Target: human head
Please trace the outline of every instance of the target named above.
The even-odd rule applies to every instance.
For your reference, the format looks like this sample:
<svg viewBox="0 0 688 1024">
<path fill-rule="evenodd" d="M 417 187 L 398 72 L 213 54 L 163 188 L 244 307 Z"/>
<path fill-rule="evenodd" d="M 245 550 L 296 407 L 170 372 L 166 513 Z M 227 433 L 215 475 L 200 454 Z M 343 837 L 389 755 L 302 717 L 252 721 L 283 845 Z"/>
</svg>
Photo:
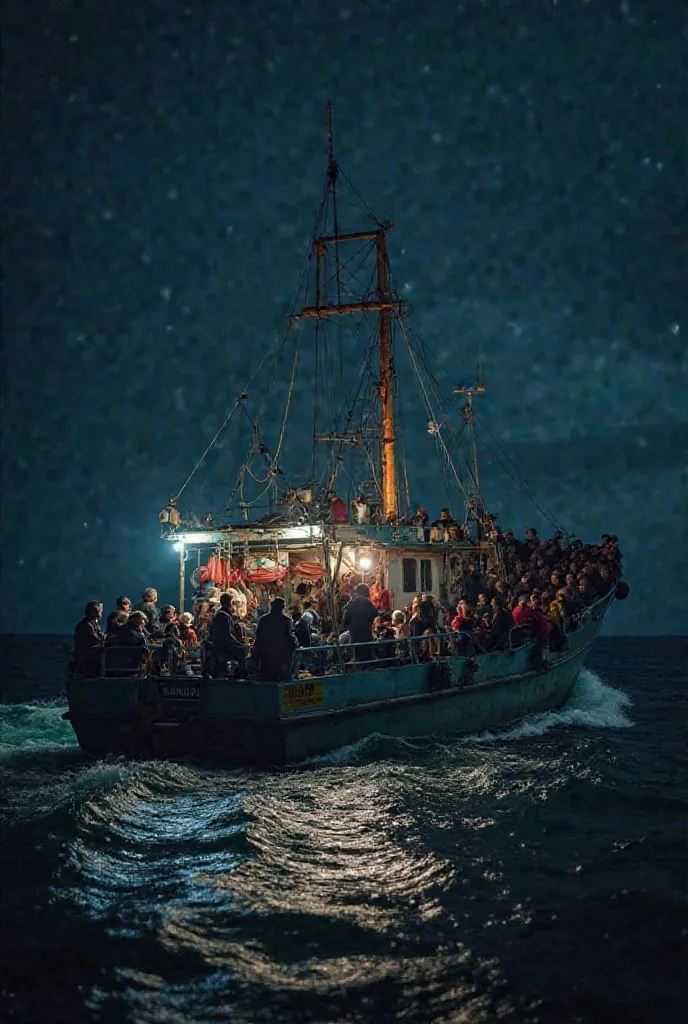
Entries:
<svg viewBox="0 0 688 1024">
<path fill-rule="evenodd" d="M 188 627 L 192 625 L 193 617 L 190 612 L 183 612 L 179 618 L 179 622 L 183 625 Z"/>
<path fill-rule="evenodd" d="M 89 621 L 97 621 L 101 618 L 103 610 L 103 606 L 102 602 L 96 601 L 90 601 L 85 605 L 84 614 Z"/>
<path fill-rule="evenodd" d="M 283 598 L 279 597 L 275 597 L 270 604 L 271 611 L 278 612 L 282 612 L 285 606 L 285 602 Z"/>
<path fill-rule="evenodd" d="M 107 622 L 107 627 L 108 633 L 118 632 L 128 621 L 128 614 L 121 611 L 113 611 L 108 615 Z"/>
<path fill-rule="evenodd" d="M 144 590 L 142 596 L 143 601 L 147 603 L 156 603 L 158 599 L 158 594 L 155 588 L 149 587 Z"/>
<path fill-rule="evenodd" d="M 228 612 L 232 611 L 233 607 L 233 599 L 231 595 L 227 593 L 223 593 L 220 597 L 220 605 L 221 609 Z"/>
<path fill-rule="evenodd" d="M 131 609 L 131 601 L 128 597 L 124 596 L 119 596 L 116 600 L 116 610 L 125 612 L 129 613 Z"/>
<path fill-rule="evenodd" d="M 362 583 L 356 586 L 355 591 L 356 596 L 368 598 L 369 596 L 369 588 L 366 584 Z"/>
<path fill-rule="evenodd" d="M 147 618 L 145 614 L 139 611 L 134 611 L 128 618 L 128 624 L 136 630 L 140 632 L 147 622 Z"/>
</svg>

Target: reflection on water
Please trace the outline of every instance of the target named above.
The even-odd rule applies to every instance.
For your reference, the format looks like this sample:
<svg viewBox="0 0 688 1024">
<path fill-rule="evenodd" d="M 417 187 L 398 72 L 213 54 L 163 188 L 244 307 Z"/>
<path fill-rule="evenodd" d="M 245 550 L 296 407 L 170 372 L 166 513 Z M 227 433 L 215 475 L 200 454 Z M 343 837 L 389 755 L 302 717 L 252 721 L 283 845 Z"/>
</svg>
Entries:
<svg viewBox="0 0 688 1024">
<path fill-rule="evenodd" d="M 148 1021 L 268 1020 L 273 1021 L 469 1021 L 559 1019 L 554 968 L 533 975 L 530 964 L 548 961 L 553 942 L 566 963 L 578 905 L 620 886 L 609 874 L 609 859 L 625 857 L 631 839 L 627 814 L 638 812 L 634 786 L 623 788 L 601 738 L 632 732 L 628 699 L 590 672 L 584 672 L 566 709 L 534 718 L 506 733 L 453 740 L 397 741 L 380 736 L 284 772 L 216 771 L 162 762 L 89 762 L 69 743 L 59 704 L 31 705 L 0 711 L 1 763 L 14 782 L 7 820 L 25 844 L 52 850 L 47 909 L 41 897 L 41 928 L 64 957 L 66 983 L 42 1009 L 43 1019 L 73 1019 L 77 978 L 90 1012 L 102 1019 Z M 41 730 L 41 751 L 28 762 L 21 760 Z M 8 912 L 21 916 L 21 894 L 11 893 Z M 20 961 L 30 963 L 34 948 L 26 944 Z M 626 814 L 616 822 L 613 810 L 622 804 Z"/>
</svg>

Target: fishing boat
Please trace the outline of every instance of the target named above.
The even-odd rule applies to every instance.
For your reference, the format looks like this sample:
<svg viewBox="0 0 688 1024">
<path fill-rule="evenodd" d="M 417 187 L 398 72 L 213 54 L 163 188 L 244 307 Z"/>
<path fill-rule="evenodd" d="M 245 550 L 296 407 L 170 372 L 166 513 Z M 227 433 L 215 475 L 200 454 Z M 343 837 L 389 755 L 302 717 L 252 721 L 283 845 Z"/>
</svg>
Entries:
<svg viewBox="0 0 688 1024">
<path fill-rule="evenodd" d="M 438 608 L 454 605 L 467 578 L 486 590 L 513 571 L 514 547 L 482 493 L 475 400 L 486 392 L 479 363 L 474 380 L 456 380 L 434 371 L 432 354 L 415 334 L 407 302 L 399 295 L 391 269 L 387 242 L 393 223 L 375 218 L 335 157 L 330 110 L 325 184 L 295 301 L 283 327 L 188 478 L 160 514 L 162 541 L 179 554 L 179 613 L 192 600 L 195 610 L 212 606 L 221 592 L 233 594 L 241 608 L 249 645 L 257 613 L 280 597 L 288 610 L 304 598 L 318 608 L 327 626 L 309 646 L 297 646 L 279 678 L 267 677 L 260 656 L 225 660 L 219 673 L 209 667 L 207 648 L 154 670 L 146 658 L 124 669 L 116 647 L 102 649 L 99 672 L 72 673 L 67 683 L 68 718 L 82 747 L 92 753 L 192 758 L 227 764 L 269 766 L 300 762 L 378 733 L 396 737 L 443 736 L 497 729 L 565 702 L 613 601 L 629 593 L 618 566 L 591 600 L 561 623 L 556 642 L 514 622 L 498 643 L 487 643 L 485 631 L 453 629 L 446 623 L 417 636 L 398 633 L 354 643 L 347 625 L 346 599 L 365 584 L 380 610 L 404 608 L 417 596 Z M 238 457 L 221 513 L 201 511 L 206 478 L 197 492 L 198 476 L 229 453 Z M 446 489 L 448 504 L 435 521 L 410 499 L 421 487 L 410 479 L 404 444 L 412 446 L 416 466 L 424 443 L 423 474 L 426 488 Z M 578 545 L 538 498 L 534 500 L 556 531 L 547 550 L 568 559 Z M 417 384 L 415 399 L 404 406 L 401 384 Z M 354 209 L 364 223 L 341 223 Z M 246 430 L 244 450 L 237 438 Z"/>
</svg>

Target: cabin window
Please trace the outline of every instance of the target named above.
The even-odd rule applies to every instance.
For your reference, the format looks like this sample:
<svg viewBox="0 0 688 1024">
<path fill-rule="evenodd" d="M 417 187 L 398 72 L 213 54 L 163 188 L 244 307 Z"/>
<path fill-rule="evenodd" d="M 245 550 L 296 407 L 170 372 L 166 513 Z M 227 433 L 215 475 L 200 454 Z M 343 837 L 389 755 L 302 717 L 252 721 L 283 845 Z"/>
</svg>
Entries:
<svg viewBox="0 0 688 1024">
<path fill-rule="evenodd" d="M 415 558 L 404 558 L 402 561 L 402 567 L 403 589 L 404 593 L 417 593 L 417 564 Z"/>
<path fill-rule="evenodd" d="M 433 588 L 432 577 L 432 561 L 429 559 L 420 559 L 420 590 L 423 592 L 431 592 Z"/>
</svg>

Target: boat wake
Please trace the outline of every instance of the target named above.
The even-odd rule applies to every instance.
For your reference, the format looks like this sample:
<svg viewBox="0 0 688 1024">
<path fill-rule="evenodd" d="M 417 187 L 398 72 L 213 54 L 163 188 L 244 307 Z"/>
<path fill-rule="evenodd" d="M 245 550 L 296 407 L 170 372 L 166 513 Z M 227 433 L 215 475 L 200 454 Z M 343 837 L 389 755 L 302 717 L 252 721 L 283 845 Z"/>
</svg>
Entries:
<svg viewBox="0 0 688 1024">
<path fill-rule="evenodd" d="M 510 728 L 493 732 L 487 731 L 457 738 L 453 745 L 465 746 L 516 741 L 543 735 L 551 730 L 563 727 L 598 728 L 629 728 L 634 724 L 627 713 L 632 702 L 626 694 L 604 682 L 591 670 L 583 668 L 576 679 L 570 696 L 565 705 L 558 709 L 532 715 Z M 438 746 L 447 749 L 447 742 L 420 738 L 409 740 L 375 733 L 354 744 L 303 761 L 298 767 L 337 766 L 366 763 L 373 759 L 389 757 L 395 760 L 412 760 L 437 750 Z"/>
<path fill-rule="evenodd" d="M 69 722 L 61 720 L 67 704 L 61 699 L 0 706 L 0 789 L 4 795 L 0 806 L 5 822 L 20 819 L 25 821 L 43 818 L 67 808 L 94 792 L 100 792 L 116 784 L 127 770 L 120 760 L 95 761 L 79 749 Z"/>
<path fill-rule="evenodd" d="M 54 792 L 55 786 L 62 790 L 66 775 L 79 774 L 83 785 L 102 788 L 106 776 L 114 783 L 120 779 L 126 759 L 114 758 L 95 763 L 79 750 L 69 723 L 60 718 L 66 705 L 60 700 L 0 706 L 0 773 L 5 776 L 30 774 L 35 784 L 37 774 L 46 776 L 41 789 L 43 795 L 36 813 L 43 813 L 67 794 Z M 626 694 L 604 682 L 591 670 L 583 668 L 577 678 L 568 701 L 560 709 L 532 715 L 508 729 L 459 737 L 451 745 L 460 747 L 517 741 L 536 737 L 562 727 L 599 728 L 628 728 L 634 724 L 629 715 L 631 700 Z M 448 744 L 431 738 L 400 738 L 374 733 L 355 743 L 284 768 L 285 772 L 307 769 L 364 764 L 377 759 L 403 761 L 423 760 Z"/>
<path fill-rule="evenodd" d="M 543 735 L 552 729 L 567 726 L 587 728 L 629 728 L 634 724 L 627 714 L 632 702 L 625 693 L 603 682 L 601 678 L 589 669 L 583 668 L 578 675 L 568 700 L 560 709 L 531 715 L 511 728 L 502 731 L 492 732 L 487 731 L 465 738 L 463 742 L 475 744 L 516 740 Z"/>
</svg>

